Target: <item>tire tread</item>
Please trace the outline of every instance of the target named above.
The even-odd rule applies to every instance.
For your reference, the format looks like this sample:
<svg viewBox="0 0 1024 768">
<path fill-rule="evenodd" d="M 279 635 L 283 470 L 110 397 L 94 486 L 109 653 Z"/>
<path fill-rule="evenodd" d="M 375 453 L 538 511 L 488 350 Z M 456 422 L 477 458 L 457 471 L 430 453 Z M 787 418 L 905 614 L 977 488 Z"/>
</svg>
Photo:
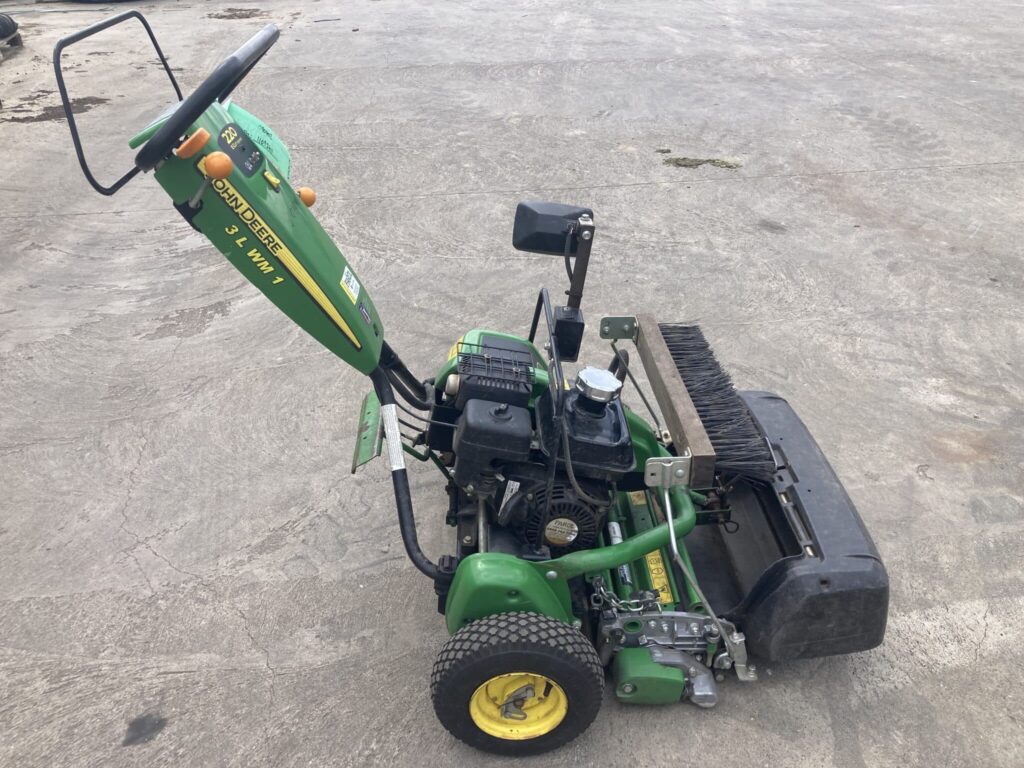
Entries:
<svg viewBox="0 0 1024 768">
<path fill-rule="evenodd" d="M 584 709 L 594 708 L 583 726 L 584 730 L 597 713 L 604 685 L 604 670 L 593 644 L 577 629 L 561 621 L 536 613 L 506 613 L 489 616 L 471 623 L 456 632 L 443 646 L 433 667 L 431 679 L 431 694 L 439 719 L 454 736 L 474 747 L 510 754 L 531 754 L 561 745 L 579 734 L 568 732 L 554 737 L 545 749 L 538 750 L 528 741 L 488 746 L 489 736 L 460 733 L 452 729 L 445 707 L 449 706 L 447 690 L 463 670 L 492 656 L 525 651 L 556 658 L 573 665 L 583 673 L 589 693 L 585 698 L 590 700 Z"/>
</svg>

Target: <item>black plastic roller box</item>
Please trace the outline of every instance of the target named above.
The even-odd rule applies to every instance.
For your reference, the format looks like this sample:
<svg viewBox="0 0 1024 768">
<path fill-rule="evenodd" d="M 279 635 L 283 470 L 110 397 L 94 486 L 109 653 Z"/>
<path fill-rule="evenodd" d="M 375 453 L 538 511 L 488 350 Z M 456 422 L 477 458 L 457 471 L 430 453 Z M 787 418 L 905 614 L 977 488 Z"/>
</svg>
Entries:
<svg viewBox="0 0 1024 768">
<path fill-rule="evenodd" d="M 889 591 L 887 573 L 853 503 L 812 436 L 787 401 L 771 393 L 748 391 L 739 393 L 772 447 L 778 466 L 770 486 L 744 482 L 727 496 L 733 524 L 726 530 L 718 526 L 699 526 L 687 537 L 696 570 L 714 608 L 744 631 L 751 655 L 770 662 L 863 651 L 878 646 L 884 637 Z"/>
</svg>

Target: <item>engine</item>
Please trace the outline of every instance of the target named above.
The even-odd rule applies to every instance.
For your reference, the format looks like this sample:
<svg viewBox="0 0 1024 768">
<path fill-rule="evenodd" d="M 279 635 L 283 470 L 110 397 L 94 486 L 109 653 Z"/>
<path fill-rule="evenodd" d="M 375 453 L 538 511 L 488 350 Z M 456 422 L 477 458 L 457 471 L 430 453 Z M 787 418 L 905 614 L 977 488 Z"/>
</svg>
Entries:
<svg viewBox="0 0 1024 768">
<path fill-rule="evenodd" d="M 483 334 L 478 345 L 459 344 L 453 352 L 458 356 L 457 370 L 449 375 L 432 414 L 432 423 L 427 434 L 428 446 L 441 452 L 452 472 L 451 503 L 448 522 L 459 527 L 459 557 L 478 551 L 497 551 L 531 559 L 545 559 L 596 546 L 618 480 L 634 467 L 634 455 L 624 409 L 619 397 L 622 382 L 609 370 L 588 367 L 581 370 L 573 383 L 562 387 L 538 379 L 545 369 L 529 344 L 513 337 Z"/>
</svg>

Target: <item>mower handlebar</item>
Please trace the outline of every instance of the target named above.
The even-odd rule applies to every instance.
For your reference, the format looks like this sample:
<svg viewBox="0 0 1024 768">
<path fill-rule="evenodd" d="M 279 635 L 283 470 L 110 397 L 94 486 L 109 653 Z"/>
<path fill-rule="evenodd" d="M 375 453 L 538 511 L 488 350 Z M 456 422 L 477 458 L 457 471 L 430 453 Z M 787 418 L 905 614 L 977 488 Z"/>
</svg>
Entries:
<svg viewBox="0 0 1024 768">
<path fill-rule="evenodd" d="M 280 33 L 275 24 L 269 24 L 258 32 L 219 65 L 175 110 L 136 155 L 135 164 L 140 170 L 147 171 L 153 169 L 171 152 L 187 129 L 216 101 L 224 101 L 241 81 L 277 40 Z"/>
</svg>

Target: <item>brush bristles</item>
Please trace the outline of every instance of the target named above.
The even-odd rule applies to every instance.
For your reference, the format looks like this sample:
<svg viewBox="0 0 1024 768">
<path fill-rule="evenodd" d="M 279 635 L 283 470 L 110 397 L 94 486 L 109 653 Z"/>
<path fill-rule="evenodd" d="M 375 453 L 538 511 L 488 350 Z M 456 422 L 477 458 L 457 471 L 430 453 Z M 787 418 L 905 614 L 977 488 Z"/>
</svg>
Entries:
<svg viewBox="0 0 1024 768">
<path fill-rule="evenodd" d="M 771 478 L 775 469 L 775 463 L 765 439 L 755 423 L 745 404 L 736 392 L 730 377 L 722 368 L 699 327 L 673 324 L 659 324 L 661 333 L 716 453 L 715 470 L 722 476 L 739 476 L 763 481 Z"/>
</svg>

